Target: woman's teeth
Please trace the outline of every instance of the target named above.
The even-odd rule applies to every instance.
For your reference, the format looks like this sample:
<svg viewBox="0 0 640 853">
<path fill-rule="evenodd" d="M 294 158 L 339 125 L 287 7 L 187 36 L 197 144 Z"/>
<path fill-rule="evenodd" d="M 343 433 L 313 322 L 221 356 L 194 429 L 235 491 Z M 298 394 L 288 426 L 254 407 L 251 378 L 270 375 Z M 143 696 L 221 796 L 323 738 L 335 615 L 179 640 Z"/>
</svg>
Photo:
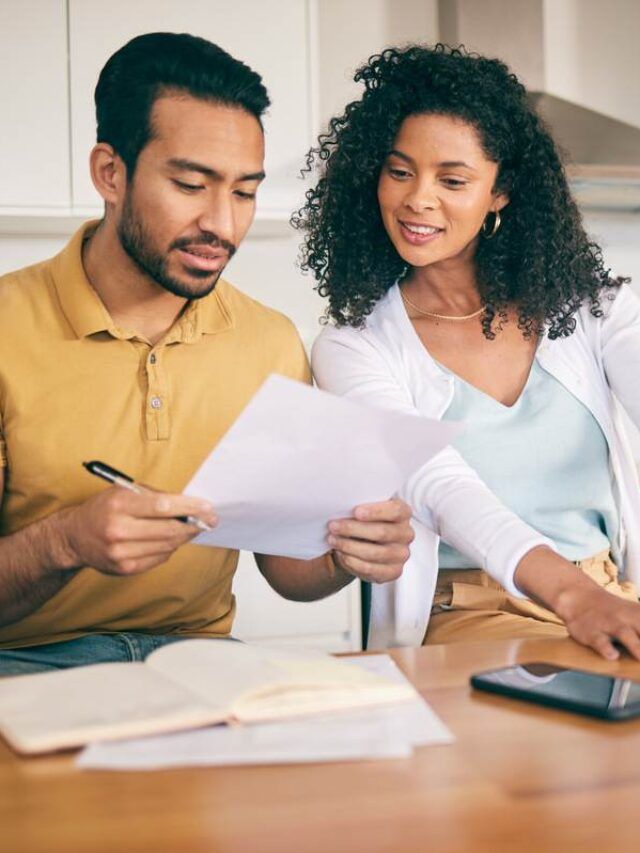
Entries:
<svg viewBox="0 0 640 853">
<path fill-rule="evenodd" d="M 442 230 L 442 229 L 429 226 L 418 225 L 414 225 L 407 223 L 402 223 L 404 227 L 411 232 L 416 234 L 423 235 L 429 235 L 434 234 Z"/>
</svg>

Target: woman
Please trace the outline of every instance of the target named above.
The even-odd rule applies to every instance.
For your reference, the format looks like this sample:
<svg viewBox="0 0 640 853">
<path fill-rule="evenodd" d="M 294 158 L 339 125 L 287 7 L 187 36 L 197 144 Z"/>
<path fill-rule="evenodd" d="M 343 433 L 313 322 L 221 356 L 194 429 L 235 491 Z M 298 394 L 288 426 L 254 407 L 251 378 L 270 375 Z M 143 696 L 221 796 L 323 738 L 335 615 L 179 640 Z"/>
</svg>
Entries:
<svg viewBox="0 0 640 853">
<path fill-rule="evenodd" d="M 571 636 L 613 660 L 618 643 L 640 660 L 640 609 L 634 584 L 640 577 L 640 494 L 613 395 L 640 425 L 640 306 L 623 279 L 610 277 L 598 248 L 586 237 L 552 138 L 528 102 L 525 90 L 502 63 L 439 45 L 433 49 L 415 46 L 372 57 L 355 75 L 366 91 L 332 122 L 308 160 L 321 163 L 321 176 L 293 223 L 307 232 L 302 265 L 313 272 L 333 323 L 321 333 L 313 352 L 313 368 L 320 386 L 362 401 L 435 418 L 466 421 L 466 430 L 453 446 L 416 472 L 404 490 L 418 523 L 411 558 L 400 581 L 373 589 L 370 645 L 452 641 L 469 638 Z"/>
</svg>

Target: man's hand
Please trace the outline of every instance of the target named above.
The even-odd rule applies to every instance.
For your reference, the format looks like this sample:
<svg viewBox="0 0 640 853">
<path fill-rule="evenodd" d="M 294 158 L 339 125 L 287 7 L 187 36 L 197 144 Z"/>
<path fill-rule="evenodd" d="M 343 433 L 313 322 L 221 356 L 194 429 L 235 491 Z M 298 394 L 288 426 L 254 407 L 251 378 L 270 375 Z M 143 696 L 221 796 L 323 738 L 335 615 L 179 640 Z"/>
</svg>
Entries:
<svg viewBox="0 0 640 853">
<path fill-rule="evenodd" d="M 128 575 L 143 572 L 166 561 L 177 548 L 186 543 L 199 533 L 197 527 L 176 520 L 176 516 L 197 516 L 212 527 L 218 521 L 210 504 L 200 499 L 178 495 L 148 491 L 139 494 L 114 486 L 78 505 L 62 511 L 57 516 L 60 546 L 63 556 L 61 561 L 66 568 L 90 566 L 105 574 Z"/>
<path fill-rule="evenodd" d="M 410 523 L 411 511 L 408 505 L 398 498 L 383 502 L 360 506 L 355 509 L 352 518 L 329 522 L 329 535 L 327 540 L 332 549 L 332 555 L 337 565 L 349 574 L 368 582 L 381 583 L 395 580 L 400 576 L 410 553 L 409 546 L 415 536 Z"/>
<path fill-rule="evenodd" d="M 255 555 L 260 570 L 273 589 L 286 598 L 298 601 L 313 601 L 335 593 L 358 577 L 363 580 L 380 583 L 395 580 L 400 576 L 409 554 L 409 545 L 415 536 L 410 523 L 411 511 L 403 501 L 395 499 L 379 503 L 359 506 L 354 510 L 352 518 L 329 522 L 328 543 L 332 549 L 333 572 L 329 570 L 328 554 L 308 561 L 269 555 Z"/>
</svg>

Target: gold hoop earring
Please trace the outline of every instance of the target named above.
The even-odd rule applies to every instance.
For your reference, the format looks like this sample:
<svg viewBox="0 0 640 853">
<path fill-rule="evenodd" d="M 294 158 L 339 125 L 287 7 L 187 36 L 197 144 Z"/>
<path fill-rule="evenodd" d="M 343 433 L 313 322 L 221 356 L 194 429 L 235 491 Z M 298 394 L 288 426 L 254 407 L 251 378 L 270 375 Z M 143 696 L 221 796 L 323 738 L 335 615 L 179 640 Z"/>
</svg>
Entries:
<svg viewBox="0 0 640 853">
<path fill-rule="evenodd" d="M 487 228 L 487 223 L 488 215 L 483 223 L 482 228 L 482 233 L 485 239 L 489 239 L 493 238 L 499 229 L 501 224 L 501 219 L 499 211 L 494 211 L 494 217 L 493 226 L 490 232 Z"/>
</svg>

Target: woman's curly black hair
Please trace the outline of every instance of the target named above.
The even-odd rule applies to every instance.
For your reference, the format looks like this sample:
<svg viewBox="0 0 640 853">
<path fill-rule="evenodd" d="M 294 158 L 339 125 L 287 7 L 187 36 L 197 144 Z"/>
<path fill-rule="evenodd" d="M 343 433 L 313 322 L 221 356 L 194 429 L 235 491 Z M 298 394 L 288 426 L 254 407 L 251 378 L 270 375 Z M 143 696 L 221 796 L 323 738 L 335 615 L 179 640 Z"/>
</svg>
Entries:
<svg viewBox="0 0 640 853">
<path fill-rule="evenodd" d="M 613 278 L 604 265 L 600 248 L 587 238 L 575 203 L 570 194 L 560 156 L 547 128 L 530 104 L 525 89 L 503 62 L 468 53 L 464 49 L 438 44 L 433 48 L 419 45 L 385 50 L 358 69 L 354 79 L 366 87 L 361 99 L 347 105 L 343 114 L 334 118 L 307 157 L 307 170 L 319 164 L 321 174 L 316 186 L 307 191 L 305 205 L 291 217 L 293 226 L 305 232 L 301 261 L 302 269 L 314 273 L 317 291 L 330 301 L 325 315 L 338 325 L 362 326 L 378 300 L 409 270 L 385 232 L 378 205 L 377 188 L 380 171 L 403 121 L 412 114 L 442 114 L 460 119 L 475 127 L 486 156 L 499 165 L 494 191 L 508 193 L 510 202 L 502 211 L 502 226 L 492 239 L 480 239 L 476 255 L 477 281 L 485 309 L 482 319 L 484 335 L 491 339 L 506 317 L 505 306 L 516 305 L 519 315 L 519 327 L 527 337 L 547 329 L 550 338 L 568 336 L 575 330 L 575 312 L 585 300 L 594 316 L 602 316 L 601 299 L 604 290 L 617 287 L 629 279 Z"/>
</svg>

